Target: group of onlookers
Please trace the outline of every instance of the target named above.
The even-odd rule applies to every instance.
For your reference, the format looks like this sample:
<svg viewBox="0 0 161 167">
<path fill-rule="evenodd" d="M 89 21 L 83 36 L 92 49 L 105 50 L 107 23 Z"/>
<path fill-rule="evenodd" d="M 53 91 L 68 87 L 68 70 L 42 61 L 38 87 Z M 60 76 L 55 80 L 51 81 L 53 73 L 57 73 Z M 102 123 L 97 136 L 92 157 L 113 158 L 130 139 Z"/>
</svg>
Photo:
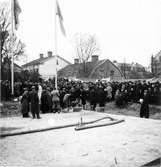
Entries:
<svg viewBox="0 0 161 167">
<path fill-rule="evenodd" d="M 152 83 L 144 81 L 142 82 L 138 80 L 134 82 L 130 81 L 126 82 L 116 82 L 118 81 L 107 82 L 107 83 L 99 81 L 95 83 L 93 82 L 70 81 L 67 79 L 58 79 L 58 90 L 55 89 L 53 80 L 44 81 L 40 83 L 24 82 L 19 82 L 15 83 L 15 94 L 17 97 L 22 96 L 21 100 L 22 106 L 22 112 L 24 117 L 28 117 L 29 109 L 31 111 L 33 118 L 36 116 L 40 118 L 39 114 L 40 110 L 43 113 L 52 112 L 56 112 L 60 113 L 61 110 L 68 109 L 77 105 L 79 106 L 81 105 L 85 110 L 87 102 L 90 106 L 91 110 L 95 110 L 97 105 L 104 107 L 106 103 L 111 101 L 115 101 L 115 103 L 118 107 L 122 107 L 130 103 L 137 102 L 141 103 L 141 110 L 143 111 L 148 108 L 146 104 L 152 104 L 161 105 L 161 83 L 158 82 Z M 4 82 L 2 88 L 3 92 L 2 93 L 2 97 L 5 100 L 10 99 L 6 96 L 9 96 L 10 85 L 9 82 Z M 148 113 L 143 112 L 139 115 L 142 116 L 148 117 Z"/>
</svg>

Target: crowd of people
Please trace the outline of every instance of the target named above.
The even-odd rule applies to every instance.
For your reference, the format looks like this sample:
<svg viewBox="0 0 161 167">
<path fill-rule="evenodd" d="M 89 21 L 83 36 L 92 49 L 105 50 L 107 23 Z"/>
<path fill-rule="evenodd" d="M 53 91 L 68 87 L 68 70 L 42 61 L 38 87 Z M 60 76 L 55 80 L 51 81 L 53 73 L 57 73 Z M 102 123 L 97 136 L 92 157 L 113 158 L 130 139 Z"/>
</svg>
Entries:
<svg viewBox="0 0 161 167">
<path fill-rule="evenodd" d="M 21 97 L 21 109 L 23 117 L 27 117 L 30 109 L 33 117 L 40 118 L 40 111 L 43 113 L 53 112 L 53 113 L 57 112 L 59 113 L 65 109 L 69 110 L 71 108 L 77 106 L 82 106 L 85 110 L 87 102 L 90 104 L 91 110 L 95 110 L 97 105 L 103 108 L 107 102 L 114 101 L 118 107 L 122 107 L 131 103 L 141 103 L 140 117 L 144 117 L 149 118 L 149 111 L 148 104 L 161 105 L 161 83 L 157 82 L 153 83 L 138 80 L 133 82 L 131 81 L 120 82 L 116 81 L 108 82 L 100 82 L 102 81 L 95 82 L 91 82 L 71 81 L 67 79 L 58 79 L 58 89 L 57 91 L 54 84 L 54 80 L 41 81 L 41 83 L 23 82 L 15 82 L 15 97 Z M 11 85 L 10 87 L 10 82 L 6 81 L 2 83 L 2 100 L 9 100 L 11 96 L 10 95 Z"/>
</svg>

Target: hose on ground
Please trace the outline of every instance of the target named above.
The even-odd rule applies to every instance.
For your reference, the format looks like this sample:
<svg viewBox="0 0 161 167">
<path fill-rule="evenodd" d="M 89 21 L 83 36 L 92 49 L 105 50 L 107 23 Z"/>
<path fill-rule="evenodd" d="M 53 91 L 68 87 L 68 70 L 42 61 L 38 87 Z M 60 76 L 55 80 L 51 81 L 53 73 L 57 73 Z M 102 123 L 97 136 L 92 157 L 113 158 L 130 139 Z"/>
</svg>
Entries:
<svg viewBox="0 0 161 167">
<path fill-rule="evenodd" d="M 63 125 L 46 128 L 43 128 L 39 129 L 29 130 L 18 132 L 14 132 L 8 133 L 0 134 L 0 138 L 11 136 L 21 135 L 26 134 L 40 132 L 51 130 L 59 129 L 64 128 L 75 126 L 79 125 L 78 124 L 77 122 L 77 124 L 73 124 Z"/>
<path fill-rule="evenodd" d="M 77 130 L 81 130 L 91 128 L 104 126 L 116 124 L 125 121 L 123 120 L 118 120 L 108 116 L 102 118 L 100 118 L 93 121 L 83 122 L 80 124 L 83 126 L 79 126 L 79 123 L 69 124 L 65 125 L 55 126 L 47 128 L 43 128 L 39 129 L 29 130 L 17 132 L 6 133 L 2 133 L 0 134 L 0 138 L 8 137 L 9 136 L 13 136 L 27 134 L 33 133 L 46 131 L 50 130 L 54 130 L 58 129 L 71 127 L 76 126 L 78 126 L 74 129 Z M 102 120 L 104 119 L 109 119 L 112 121 L 104 124 L 93 125 L 85 126 L 84 125 L 92 124 Z"/>
<path fill-rule="evenodd" d="M 79 126 L 74 129 L 78 131 L 79 130 L 83 130 L 93 128 L 99 127 L 112 125 L 120 123 L 126 121 L 123 119 L 120 120 L 116 120 L 106 123 L 94 125 L 87 125 L 86 127 L 86 124 L 82 125 Z"/>
</svg>

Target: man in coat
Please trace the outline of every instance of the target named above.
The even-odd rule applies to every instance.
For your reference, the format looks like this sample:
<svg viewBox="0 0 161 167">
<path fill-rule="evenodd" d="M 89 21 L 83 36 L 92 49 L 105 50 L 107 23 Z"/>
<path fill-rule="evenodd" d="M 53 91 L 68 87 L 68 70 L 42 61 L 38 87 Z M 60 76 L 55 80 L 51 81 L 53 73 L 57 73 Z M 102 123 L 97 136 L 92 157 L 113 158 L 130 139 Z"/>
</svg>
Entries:
<svg viewBox="0 0 161 167">
<path fill-rule="evenodd" d="M 144 92 L 142 98 L 140 100 L 141 105 L 140 112 L 140 116 L 141 118 L 146 117 L 144 118 L 149 118 L 149 95 L 147 90 L 144 90 Z"/>
<path fill-rule="evenodd" d="M 92 111 L 94 111 L 96 107 L 97 103 L 97 97 L 96 90 L 94 86 L 91 86 L 89 92 L 90 106 Z"/>
<path fill-rule="evenodd" d="M 52 109 L 55 114 L 56 112 L 60 113 L 61 110 L 60 105 L 59 91 L 54 87 L 54 89 L 51 93 L 52 99 L 52 104 L 53 102 Z"/>
<path fill-rule="evenodd" d="M 29 117 L 29 93 L 27 89 L 28 88 L 24 88 L 24 92 L 21 99 L 21 109 L 22 115 L 25 119 L 25 117 Z"/>
<path fill-rule="evenodd" d="M 37 119 L 40 119 L 39 110 L 40 112 L 39 107 L 39 99 L 37 91 L 35 90 L 35 86 L 32 86 L 32 91 L 30 93 L 30 99 L 31 107 L 31 111 L 33 118 L 34 119 L 36 115 Z"/>
<path fill-rule="evenodd" d="M 40 104 L 42 113 L 48 113 L 50 111 L 50 107 L 48 101 L 48 93 L 46 87 L 44 87 L 42 92 L 41 95 L 41 106 Z"/>
</svg>

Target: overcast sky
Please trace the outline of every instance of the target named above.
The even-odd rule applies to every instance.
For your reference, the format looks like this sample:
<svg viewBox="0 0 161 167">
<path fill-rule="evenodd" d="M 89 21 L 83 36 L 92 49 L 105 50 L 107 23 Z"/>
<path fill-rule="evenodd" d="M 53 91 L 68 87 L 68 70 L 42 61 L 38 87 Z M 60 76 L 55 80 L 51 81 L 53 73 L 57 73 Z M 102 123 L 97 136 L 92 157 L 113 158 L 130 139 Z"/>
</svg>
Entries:
<svg viewBox="0 0 161 167">
<path fill-rule="evenodd" d="M 64 24 L 67 35 L 66 39 L 62 34 L 59 27 L 59 23 L 57 24 L 58 32 L 58 54 L 64 58 L 72 62 L 75 57 L 74 46 L 74 35 L 77 33 L 85 33 L 94 34 L 96 37 L 100 47 L 100 59 L 109 58 L 111 61 L 116 60 L 119 62 L 137 62 L 145 66 L 150 65 L 150 55 L 158 53 L 161 49 L 161 0 L 59 0 L 59 4 L 64 18 Z M 39 53 L 43 53 L 46 54 L 48 50 L 55 51 L 54 46 L 54 0 L 18 0 L 22 10 L 20 17 L 20 25 L 17 34 L 22 41 L 26 43 L 26 52 L 28 56 L 27 61 L 33 60 L 39 57 Z"/>
</svg>

